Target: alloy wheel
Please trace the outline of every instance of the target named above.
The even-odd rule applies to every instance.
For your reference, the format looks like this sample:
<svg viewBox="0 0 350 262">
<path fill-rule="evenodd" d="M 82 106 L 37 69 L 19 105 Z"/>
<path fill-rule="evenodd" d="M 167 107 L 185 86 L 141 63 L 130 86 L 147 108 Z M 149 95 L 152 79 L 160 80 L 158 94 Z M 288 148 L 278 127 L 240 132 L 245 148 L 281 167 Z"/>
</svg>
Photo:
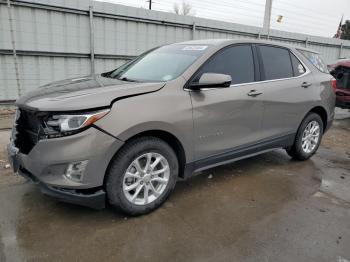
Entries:
<svg viewBox="0 0 350 262">
<path fill-rule="evenodd" d="M 303 133 L 302 138 L 302 148 L 305 153 L 310 153 L 317 147 L 320 137 L 320 126 L 318 122 L 316 121 L 311 121 L 306 127 Z"/>
<path fill-rule="evenodd" d="M 148 152 L 143 154 L 135 159 L 131 163 L 124 174 L 123 183 L 123 191 L 125 196 L 130 203 L 137 205 L 146 205 L 154 201 L 159 198 L 166 188 L 169 182 L 170 175 L 170 171 L 169 164 L 165 157 L 158 153 L 152 152 Z"/>
</svg>

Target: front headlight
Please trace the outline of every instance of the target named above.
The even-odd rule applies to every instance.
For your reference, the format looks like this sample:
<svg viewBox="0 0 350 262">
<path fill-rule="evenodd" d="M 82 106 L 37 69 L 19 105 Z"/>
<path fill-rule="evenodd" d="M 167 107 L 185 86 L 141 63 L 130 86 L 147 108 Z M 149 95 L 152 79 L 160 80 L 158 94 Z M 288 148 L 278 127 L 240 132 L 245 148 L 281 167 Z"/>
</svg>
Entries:
<svg viewBox="0 0 350 262">
<path fill-rule="evenodd" d="M 75 132 L 92 125 L 95 122 L 103 117 L 110 112 L 109 108 L 104 110 L 101 110 L 92 112 L 65 114 L 57 114 L 53 115 L 45 121 L 46 130 L 48 135 L 52 135 L 55 136 L 54 132 L 60 132 L 62 135 L 67 133 L 68 134 L 77 133 Z"/>
</svg>

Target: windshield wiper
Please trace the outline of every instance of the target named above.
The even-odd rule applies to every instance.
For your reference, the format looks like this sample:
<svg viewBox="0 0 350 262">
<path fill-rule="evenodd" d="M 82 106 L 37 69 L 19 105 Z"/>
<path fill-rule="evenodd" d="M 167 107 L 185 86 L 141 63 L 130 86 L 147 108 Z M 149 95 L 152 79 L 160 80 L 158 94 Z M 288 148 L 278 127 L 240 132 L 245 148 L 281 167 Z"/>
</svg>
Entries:
<svg viewBox="0 0 350 262">
<path fill-rule="evenodd" d="M 134 82 L 138 82 L 136 80 L 125 77 L 121 77 L 123 78 L 116 78 L 123 81 Z"/>
</svg>

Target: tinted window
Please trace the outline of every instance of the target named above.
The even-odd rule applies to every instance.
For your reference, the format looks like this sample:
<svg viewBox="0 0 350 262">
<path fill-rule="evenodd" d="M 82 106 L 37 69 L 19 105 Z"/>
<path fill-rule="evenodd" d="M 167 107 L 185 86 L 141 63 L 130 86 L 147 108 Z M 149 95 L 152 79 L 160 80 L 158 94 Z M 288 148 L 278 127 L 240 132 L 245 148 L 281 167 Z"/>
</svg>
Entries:
<svg viewBox="0 0 350 262">
<path fill-rule="evenodd" d="M 323 60 L 319 54 L 308 51 L 302 50 L 297 50 L 301 53 L 308 59 L 310 63 L 314 65 L 319 71 L 326 73 L 328 73 L 328 70 L 326 65 Z"/>
<path fill-rule="evenodd" d="M 302 64 L 294 55 L 294 54 L 291 53 L 291 58 L 293 67 L 294 75 L 297 76 L 304 74 L 306 71 L 305 67 Z"/>
<path fill-rule="evenodd" d="M 232 84 L 246 83 L 254 81 L 254 66 L 252 50 L 250 45 L 240 45 L 226 48 L 214 55 L 214 57 L 210 58 L 206 64 L 201 68 L 199 72 L 194 79 L 193 82 L 198 82 L 200 78 L 203 73 L 218 73 L 230 75 L 232 78 Z"/>
<path fill-rule="evenodd" d="M 293 77 L 293 72 L 292 65 L 288 49 L 283 48 L 268 46 L 259 46 L 261 56 L 265 74 L 265 80 L 277 79 Z"/>
</svg>

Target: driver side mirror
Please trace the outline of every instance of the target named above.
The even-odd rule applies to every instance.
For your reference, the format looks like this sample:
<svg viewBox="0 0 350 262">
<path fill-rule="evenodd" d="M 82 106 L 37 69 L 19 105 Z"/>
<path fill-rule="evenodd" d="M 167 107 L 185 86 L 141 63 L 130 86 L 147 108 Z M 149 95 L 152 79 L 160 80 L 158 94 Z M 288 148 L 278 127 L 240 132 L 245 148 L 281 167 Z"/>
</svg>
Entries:
<svg viewBox="0 0 350 262">
<path fill-rule="evenodd" d="M 230 86 L 232 81 L 232 79 L 230 75 L 221 74 L 213 73 L 204 73 L 200 78 L 198 82 L 199 83 L 191 83 L 189 87 L 193 90 L 199 90 L 202 88 L 225 88 Z"/>
</svg>

